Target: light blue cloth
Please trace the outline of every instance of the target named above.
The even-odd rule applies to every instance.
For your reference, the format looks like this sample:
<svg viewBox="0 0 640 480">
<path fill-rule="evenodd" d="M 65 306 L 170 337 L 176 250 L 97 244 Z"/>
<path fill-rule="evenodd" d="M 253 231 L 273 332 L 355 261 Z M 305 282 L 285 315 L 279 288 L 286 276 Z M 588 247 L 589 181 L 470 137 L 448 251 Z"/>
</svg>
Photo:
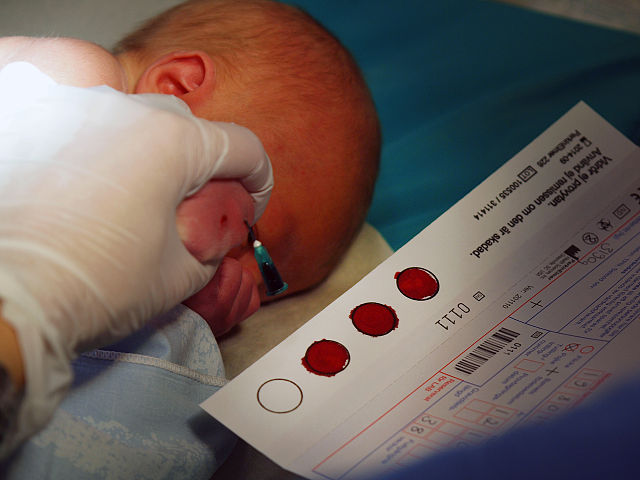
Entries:
<svg viewBox="0 0 640 480">
<path fill-rule="evenodd" d="M 217 344 L 208 326 L 202 318 L 182 305 L 154 320 L 147 328 L 123 342 L 82 356 L 74 362 L 75 382 L 70 393 L 45 429 L 33 438 L 0 468 L 0 479 L 152 479 L 169 478 L 208 479 L 229 454 L 235 444 L 236 436 L 199 408 L 199 403 L 218 390 L 225 382 L 223 364 Z"/>
</svg>

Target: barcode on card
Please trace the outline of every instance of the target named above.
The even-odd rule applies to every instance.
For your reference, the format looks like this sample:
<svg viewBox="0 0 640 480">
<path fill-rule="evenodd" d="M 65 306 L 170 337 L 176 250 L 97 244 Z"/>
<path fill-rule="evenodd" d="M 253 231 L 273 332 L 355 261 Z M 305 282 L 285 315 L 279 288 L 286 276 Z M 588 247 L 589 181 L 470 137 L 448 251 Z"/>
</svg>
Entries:
<svg viewBox="0 0 640 480">
<path fill-rule="evenodd" d="M 459 361 L 455 364 L 455 369 L 466 374 L 470 374 L 474 372 L 488 360 L 519 336 L 518 332 L 502 327 L 485 340 Z"/>
</svg>

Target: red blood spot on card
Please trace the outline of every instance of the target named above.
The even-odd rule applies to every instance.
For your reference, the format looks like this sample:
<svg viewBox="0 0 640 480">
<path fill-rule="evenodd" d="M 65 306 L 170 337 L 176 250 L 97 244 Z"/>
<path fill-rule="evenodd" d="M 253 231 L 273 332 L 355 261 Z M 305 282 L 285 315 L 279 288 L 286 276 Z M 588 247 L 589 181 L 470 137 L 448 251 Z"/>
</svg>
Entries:
<svg viewBox="0 0 640 480">
<path fill-rule="evenodd" d="M 368 302 L 360 305 L 352 310 L 349 316 L 357 330 L 367 335 L 374 336 L 379 336 L 386 335 L 397 327 L 399 322 L 398 318 L 394 309 L 386 305 L 374 302 Z"/>
<path fill-rule="evenodd" d="M 396 280 L 397 286 L 401 293 L 407 297 L 414 300 L 427 300 L 434 297 L 439 292 L 439 282 L 433 273 L 421 267 L 411 267 L 397 273 L 393 276 Z"/>
<path fill-rule="evenodd" d="M 309 346 L 304 357 L 302 359 L 302 364 L 311 372 L 318 375 L 327 376 L 333 376 L 346 368 L 350 360 L 350 355 L 348 350 L 341 343 L 331 340 L 324 339 L 316 342 Z"/>
</svg>

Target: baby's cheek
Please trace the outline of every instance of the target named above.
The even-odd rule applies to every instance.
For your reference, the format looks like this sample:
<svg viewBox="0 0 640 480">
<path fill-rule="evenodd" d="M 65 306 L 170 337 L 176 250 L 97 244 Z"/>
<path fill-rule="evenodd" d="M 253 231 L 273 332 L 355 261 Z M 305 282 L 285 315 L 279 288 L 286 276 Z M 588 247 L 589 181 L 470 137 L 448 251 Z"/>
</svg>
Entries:
<svg viewBox="0 0 640 480">
<path fill-rule="evenodd" d="M 232 248 L 246 242 L 248 230 L 245 222 L 253 218 L 253 200 L 239 182 L 230 180 L 213 180 L 208 183 L 199 191 L 182 202 L 177 209 L 176 220 L 179 235 L 189 252 L 201 262 L 218 261 Z"/>
</svg>

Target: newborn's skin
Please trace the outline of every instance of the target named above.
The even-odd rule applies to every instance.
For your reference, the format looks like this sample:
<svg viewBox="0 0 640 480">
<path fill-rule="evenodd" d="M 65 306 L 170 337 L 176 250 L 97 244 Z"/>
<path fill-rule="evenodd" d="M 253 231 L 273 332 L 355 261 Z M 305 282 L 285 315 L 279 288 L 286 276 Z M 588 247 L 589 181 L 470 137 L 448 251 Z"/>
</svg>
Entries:
<svg viewBox="0 0 640 480">
<path fill-rule="evenodd" d="M 247 243 L 248 231 L 245 221 L 250 222 L 254 216 L 252 199 L 239 182 L 230 180 L 212 180 L 193 196 L 184 200 L 177 210 L 177 219 L 178 231 L 189 252 L 202 263 L 219 262 L 220 258 L 212 258 L 211 252 L 215 250 L 228 250 Z M 183 303 L 206 320 L 215 336 L 221 335 L 256 311 L 260 304 L 259 292 L 252 273 L 236 259 L 224 257 L 213 279 L 202 289 Z"/>
</svg>

